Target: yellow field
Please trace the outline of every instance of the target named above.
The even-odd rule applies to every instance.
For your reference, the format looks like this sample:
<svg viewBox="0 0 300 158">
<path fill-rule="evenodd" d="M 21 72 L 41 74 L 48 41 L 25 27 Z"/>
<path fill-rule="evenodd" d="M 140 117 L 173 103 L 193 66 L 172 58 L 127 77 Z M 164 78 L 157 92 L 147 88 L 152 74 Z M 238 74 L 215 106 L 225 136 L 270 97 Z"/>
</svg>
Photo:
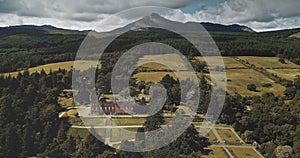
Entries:
<svg viewBox="0 0 300 158">
<path fill-rule="evenodd" d="M 287 60 L 284 61 L 288 64 L 283 64 L 277 60 L 279 60 L 279 58 L 277 57 L 265 57 L 247 56 L 241 56 L 237 58 L 239 58 L 243 60 L 247 60 L 250 64 L 254 64 L 256 67 L 268 69 L 277 68 L 275 69 L 281 68 L 285 68 L 289 69 L 289 68 L 293 69 L 296 68 L 300 69 L 300 65 L 297 65 Z"/>
<path fill-rule="evenodd" d="M 278 95 L 282 96 L 284 94 L 285 88 L 285 87 L 277 83 L 260 73 L 254 70 L 250 69 L 228 69 L 227 71 L 226 69 L 227 81 L 227 89 L 228 93 L 233 94 L 236 92 L 242 95 L 243 96 L 257 96 L 267 92 L 271 92 L 278 96 Z M 138 81 L 153 82 L 157 83 L 158 82 L 166 75 L 168 74 L 174 78 L 176 79 L 176 77 L 175 73 L 171 72 L 142 72 L 137 74 L 136 74 L 132 77 L 137 78 Z M 258 92 L 253 92 L 248 90 L 247 87 L 248 84 L 255 84 L 257 87 Z M 189 77 L 188 72 L 178 72 L 183 74 L 183 79 L 187 79 Z M 271 83 L 272 87 L 268 88 L 266 87 L 262 87 L 264 86 L 262 85 L 267 83 Z M 214 75 L 220 75 L 222 74 L 211 72 Z M 209 78 L 208 74 L 205 75 Z"/>
<path fill-rule="evenodd" d="M 231 147 L 229 148 L 228 148 L 232 154 L 236 156 L 238 158 L 261 158 L 255 150 L 251 148 L 237 148 Z"/>
<path fill-rule="evenodd" d="M 210 155 L 204 155 L 201 157 L 206 158 L 228 158 L 228 155 L 227 154 L 222 147 L 209 147 L 204 149 L 212 151 L 208 154 Z"/>
<path fill-rule="evenodd" d="M 162 80 L 162 78 L 166 76 L 168 74 L 174 78 L 175 79 L 177 79 L 176 74 L 173 72 L 143 72 L 136 74 L 132 77 L 137 78 L 138 81 L 152 82 L 156 83 Z M 190 76 L 191 72 L 178 72 L 178 73 L 183 80 L 185 80 L 189 78 L 190 78 Z"/>
<path fill-rule="evenodd" d="M 245 66 L 231 57 L 222 57 L 224 65 L 226 69 L 241 69 L 246 68 Z M 206 60 L 212 61 L 211 64 L 212 62 L 212 67 L 220 66 L 222 64 L 221 60 L 214 60 L 219 58 L 220 57 L 208 56 L 206 58 L 205 56 Z M 197 57 L 194 58 L 200 61 L 205 62 L 205 61 L 204 57 L 199 56 Z"/>
<path fill-rule="evenodd" d="M 294 34 L 288 37 L 293 38 L 300 38 L 300 32 L 295 34 Z"/>
<path fill-rule="evenodd" d="M 74 63 L 74 61 L 68 61 L 66 62 L 61 62 L 49 64 L 39 66 L 31 68 L 28 69 L 29 73 L 40 72 L 43 70 L 47 73 L 48 73 L 51 71 L 49 70 L 56 71 L 60 68 L 60 69 L 64 69 L 68 71 L 73 67 Z M 81 69 L 79 70 L 86 70 L 90 68 L 96 61 L 80 60 L 82 61 L 77 61 L 80 66 Z M 15 75 L 16 77 L 19 72 L 23 73 L 25 71 L 19 71 L 17 72 L 5 73 L 1 75 L 8 76 L 9 74 L 14 77 Z"/>
<path fill-rule="evenodd" d="M 165 54 L 161 55 L 147 55 L 142 58 L 138 61 L 138 65 L 143 65 L 143 67 L 147 67 L 154 68 L 154 70 L 166 69 L 177 70 L 187 70 L 186 66 L 183 61 L 180 57 L 179 55 L 173 54 Z M 167 66 L 162 66 L 165 65 Z M 160 64 L 157 64 L 158 63 Z M 145 64 L 147 65 L 144 65 Z M 170 68 L 167 68 L 168 67 Z"/>
<path fill-rule="evenodd" d="M 112 118 L 112 121 L 114 125 L 122 126 L 131 125 L 143 125 L 145 123 L 146 119 L 147 118 Z"/>
<path fill-rule="evenodd" d="M 250 69 L 230 69 L 226 71 L 227 79 L 227 90 L 230 94 L 234 94 L 236 92 L 244 96 L 253 96 L 262 95 L 263 93 L 270 92 L 274 93 L 276 95 L 280 95 L 282 96 L 285 90 L 285 87 L 281 85 L 276 83 L 262 74 L 254 70 Z M 248 84 L 255 84 L 257 87 L 258 92 L 253 92 L 248 90 L 247 87 Z M 271 83 L 273 87 L 267 88 L 262 86 L 262 85 L 267 83 Z"/>
<path fill-rule="evenodd" d="M 170 68 L 164 65 L 157 63 L 153 62 L 153 64 L 151 61 L 150 63 L 146 63 L 140 66 L 144 68 L 141 70 L 172 70 Z"/>
<path fill-rule="evenodd" d="M 236 144 L 240 143 L 240 141 L 231 130 L 227 129 L 217 129 L 218 134 L 219 134 L 222 139 L 223 140 L 228 144 L 229 144 L 238 143 Z"/>
<path fill-rule="evenodd" d="M 153 70 L 168 70 L 172 69 L 168 67 L 168 65 L 172 65 L 170 66 L 177 69 L 175 70 L 187 70 L 185 65 L 183 63 L 182 65 L 183 61 L 178 55 L 172 54 L 166 54 L 162 55 L 147 55 L 142 58 L 139 60 L 138 65 L 140 65 L 145 68 Z M 205 62 L 205 59 L 209 61 L 211 61 L 212 67 L 220 66 L 223 63 L 221 63 L 222 59 L 223 61 L 225 65 L 226 69 L 231 69 L 240 68 L 238 69 L 246 68 L 244 65 L 235 60 L 231 57 L 218 57 L 210 56 L 204 57 L 198 56 L 194 58 L 200 61 Z M 158 63 L 164 63 L 167 65 L 160 64 Z M 221 60 L 216 60 L 217 58 L 221 59 Z"/>
<path fill-rule="evenodd" d="M 267 69 L 267 71 L 280 77 L 284 79 L 290 80 L 292 81 L 297 77 L 295 76 L 300 75 L 300 69 Z"/>
<path fill-rule="evenodd" d="M 210 140 L 208 141 L 212 143 L 217 142 L 217 139 L 213 132 L 210 130 L 208 134 L 207 132 L 207 135 L 204 137 L 206 137 Z"/>
</svg>

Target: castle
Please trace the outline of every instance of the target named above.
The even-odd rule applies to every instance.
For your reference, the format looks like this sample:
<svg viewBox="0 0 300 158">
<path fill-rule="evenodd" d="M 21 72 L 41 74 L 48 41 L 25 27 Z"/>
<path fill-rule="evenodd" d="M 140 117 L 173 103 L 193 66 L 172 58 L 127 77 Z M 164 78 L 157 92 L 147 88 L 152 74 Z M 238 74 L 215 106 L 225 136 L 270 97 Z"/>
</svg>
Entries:
<svg viewBox="0 0 300 158">
<path fill-rule="evenodd" d="M 133 100 L 125 99 L 121 99 L 115 98 L 114 100 L 107 98 L 103 96 L 99 96 L 101 97 L 93 97 L 91 100 L 91 114 L 102 115 L 129 115 L 133 114 L 133 109 L 134 107 L 137 103 Z"/>
</svg>

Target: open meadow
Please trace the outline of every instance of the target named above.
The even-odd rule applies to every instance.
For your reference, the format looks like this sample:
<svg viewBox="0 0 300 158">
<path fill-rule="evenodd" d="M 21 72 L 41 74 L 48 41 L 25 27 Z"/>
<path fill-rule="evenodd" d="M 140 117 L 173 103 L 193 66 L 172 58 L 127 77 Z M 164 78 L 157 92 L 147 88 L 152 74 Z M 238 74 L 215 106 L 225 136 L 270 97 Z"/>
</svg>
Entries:
<svg viewBox="0 0 300 158">
<path fill-rule="evenodd" d="M 74 64 L 74 61 L 67 61 L 65 62 L 52 63 L 50 64 L 42 65 L 35 67 L 29 68 L 28 70 L 30 74 L 33 73 L 37 72 L 41 72 L 43 70 L 48 74 L 51 70 L 54 71 L 56 71 L 60 69 L 64 69 L 68 71 L 70 71 L 72 68 Z M 90 67 L 96 63 L 98 63 L 97 61 L 83 60 L 79 60 L 81 61 L 76 61 L 80 66 L 81 69 L 79 70 L 86 70 L 90 68 Z M 25 71 L 16 71 L 18 72 L 13 72 L 1 74 L 0 75 L 8 76 L 11 75 L 13 77 L 17 76 L 19 72 L 22 73 Z M 98 66 L 99 68 L 101 67 L 99 63 Z"/>
<path fill-rule="evenodd" d="M 281 96 L 283 95 L 286 88 L 283 86 L 279 84 L 274 82 L 274 81 L 260 73 L 254 70 L 250 69 L 229 69 L 231 70 L 226 70 L 227 80 L 227 89 L 228 93 L 232 94 L 236 93 L 240 94 L 244 96 L 253 96 L 262 95 L 263 93 L 270 92 L 275 93 L 273 94 Z M 256 92 L 247 90 L 247 85 L 249 84 L 255 84 L 257 88 Z M 268 83 L 272 85 L 271 87 L 266 87 L 263 85 L 268 84 Z"/>
<path fill-rule="evenodd" d="M 221 58 L 223 59 L 223 63 L 222 62 L 221 60 L 215 60 L 220 58 L 221 57 L 210 56 L 206 56 L 205 58 L 200 56 L 196 56 L 198 57 L 195 57 L 195 59 L 200 61 L 205 62 L 206 60 L 211 61 L 211 65 L 213 68 L 221 65 L 222 64 L 224 64 L 225 68 L 228 69 L 239 69 L 248 68 L 242 64 L 231 57 L 226 56 Z"/>
<path fill-rule="evenodd" d="M 257 67 L 267 69 L 300 69 L 300 65 L 297 65 L 287 60 L 285 60 L 286 64 L 279 62 L 279 58 L 277 57 L 266 57 L 248 56 L 239 56 L 238 58 L 242 59 L 243 60 L 247 61 L 251 64 L 255 65 Z"/>
<path fill-rule="evenodd" d="M 267 69 L 267 71 L 275 75 L 279 76 L 279 77 L 284 79 L 293 81 L 296 77 L 297 76 L 299 76 L 300 74 L 300 69 Z"/>
</svg>

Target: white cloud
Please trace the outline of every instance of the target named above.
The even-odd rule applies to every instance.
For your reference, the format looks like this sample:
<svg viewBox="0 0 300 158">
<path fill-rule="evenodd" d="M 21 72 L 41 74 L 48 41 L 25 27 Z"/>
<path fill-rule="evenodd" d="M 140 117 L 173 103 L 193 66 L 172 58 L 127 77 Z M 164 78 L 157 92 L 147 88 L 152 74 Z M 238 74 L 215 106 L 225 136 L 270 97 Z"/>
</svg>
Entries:
<svg viewBox="0 0 300 158">
<path fill-rule="evenodd" d="M 205 20 L 213 19 L 220 22 L 232 23 L 233 22 L 247 22 L 249 21 L 268 22 L 278 18 L 284 18 L 298 16 L 300 15 L 300 9 L 299 11 L 300 4 L 300 0 L 284 0 L 286 1 L 278 0 L 230 0 L 232 1 L 225 2 L 216 6 L 207 7 L 197 13 L 199 17 Z"/>
<path fill-rule="evenodd" d="M 299 23 L 300 15 L 300 0 L 284 0 L 286 1 L 278 0 L 230 0 L 215 6 L 204 7 L 199 11 L 193 14 L 185 14 L 178 10 L 172 15 L 168 17 L 171 19 L 185 22 L 189 21 L 204 22 L 209 22 L 225 24 L 241 24 L 246 25 L 253 28 L 254 30 L 261 31 L 271 30 L 300 27 L 300 21 Z"/>
<path fill-rule="evenodd" d="M 119 1 L 115 0 L 76 0 L 49 0 L 45 1 L 35 0 L 2 0 L 0 3 L 0 19 L 2 26 L 25 24 L 32 24 L 39 25 L 48 24 L 64 28 L 85 30 L 88 29 L 94 29 L 105 19 L 109 19 L 109 22 L 106 21 L 106 25 L 96 29 L 99 31 L 104 31 L 109 30 L 123 26 L 144 15 L 142 12 L 137 12 L 133 15 L 129 15 L 120 17 L 111 17 L 112 14 L 127 9 L 135 7 L 148 5 L 155 6 L 162 6 L 176 9 L 164 17 L 181 22 L 193 21 L 200 22 L 209 22 L 225 24 L 233 24 L 235 23 L 247 25 L 258 31 L 300 27 L 300 0 L 232 0 L 213 6 L 204 7 L 199 11 L 192 14 L 184 13 L 178 9 L 198 0 L 162 0 L 158 1 L 148 0 L 123 0 Z"/>
<path fill-rule="evenodd" d="M 91 21 L 98 20 L 98 14 L 113 14 L 120 11 L 135 7 L 144 6 L 159 6 L 173 8 L 179 8 L 187 5 L 196 1 L 197 0 L 162 0 L 158 1 L 148 0 L 87 0 L 51 0 L 2 0 L 0 3 L 0 12 L 5 13 L 9 13 L 16 14 L 20 16 L 27 16 L 49 18 L 66 19 L 70 20 L 85 21 Z"/>
</svg>

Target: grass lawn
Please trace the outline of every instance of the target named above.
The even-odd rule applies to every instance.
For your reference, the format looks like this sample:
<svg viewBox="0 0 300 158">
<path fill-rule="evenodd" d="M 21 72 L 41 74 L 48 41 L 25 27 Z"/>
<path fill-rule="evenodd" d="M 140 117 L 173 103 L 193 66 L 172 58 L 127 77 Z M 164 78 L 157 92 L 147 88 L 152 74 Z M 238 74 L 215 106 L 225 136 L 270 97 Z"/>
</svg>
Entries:
<svg viewBox="0 0 300 158">
<path fill-rule="evenodd" d="M 29 73 L 40 72 L 43 70 L 47 73 L 48 73 L 51 71 L 49 70 L 56 71 L 60 68 L 60 69 L 64 69 L 68 71 L 73 67 L 74 63 L 74 61 L 65 61 L 67 62 L 50 63 L 52 64 L 41 65 L 36 67 L 30 68 L 28 69 Z M 80 70 L 86 70 L 90 68 L 92 64 L 93 64 L 97 61 L 82 60 L 81 61 L 77 61 L 80 66 Z M 1 75 L 8 76 L 10 74 L 12 76 L 17 76 L 19 72 L 23 73 L 25 71 L 19 71 L 17 72 L 5 73 Z"/>
<path fill-rule="evenodd" d="M 112 129 L 112 134 L 111 141 L 113 142 L 125 140 L 135 139 L 136 133 L 134 133 L 138 130 L 135 128 L 131 129 L 127 128 L 123 129 Z"/>
<path fill-rule="evenodd" d="M 242 64 L 231 57 L 222 57 L 224 65 L 226 69 L 239 69 L 248 68 Z M 221 60 L 214 60 L 219 58 L 220 57 L 208 56 L 206 58 L 205 56 L 206 60 L 211 61 L 211 63 L 213 67 L 220 66 L 222 64 Z M 205 62 L 205 60 L 204 57 L 198 56 L 194 58 L 203 62 Z"/>
<path fill-rule="evenodd" d="M 209 147 L 204 149 L 209 150 L 210 150 L 210 152 L 208 155 L 204 155 L 201 157 L 206 158 L 229 158 L 227 154 L 222 147 Z"/>
<path fill-rule="evenodd" d="M 227 90 L 230 94 L 234 94 L 236 92 L 242 95 L 243 96 L 257 96 L 267 92 L 271 92 L 278 96 L 279 95 L 283 96 L 285 89 L 285 87 L 281 85 L 276 83 L 272 80 L 260 73 L 254 70 L 250 69 L 230 69 L 226 71 L 227 79 Z M 248 83 L 249 84 L 255 84 L 257 88 L 258 92 L 249 91 L 247 88 Z M 262 87 L 264 86 L 262 85 L 267 83 L 271 83 L 273 87 Z"/>
<path fill-rule="evenodd" d="M 296 77 L 298 75 L 300 75 L 300 69 L 267 69 L 267 71 L 280 77 L 285 79 L 293 81 Z"/>
<path fill-rule="evenodd" d="M 237 148 L 231 147 L 227 149 L 229 149 L 229 150 L 235 157 L 240 158 L 261 158 L 254 149 L 250 148 Z"/>
<path fill-rule="evenodd" d="M 275 68 L 296 68 L 300 69 L 300 66 L 293 63 L 287 60 L 285 60 L 287 64 L 283 64 L 277 60 L 279 60 L 279 58 L 277 57 L 265 57 L 247 56 L 240 56 L 239 58 L 243 60 L 247 60 L 250 64 L 254 64 L 257 67 L 268 69 Z"/>
<path fill-rule="evenodd" d="M 83 121 L 85 126 L 105 126 L 106 124 L 106 118 L 102 118 L 98 117 L 100 118 L 81 118 Z"/>
<path fill-rule="evenodd" d="M 227 129 L 216 129 L 218 133 L 222 139 L 223 140 L 227 143 L 225 144 L 240 144 L 240 141 L 231 130 Z"/>
<path fill-rule="evenodd" d="M 138 125 L 143 125 L 146 119 L 144 118 L 112 118 L 112 121 L 115 125 L 122 126 Z"/>
</svg>

